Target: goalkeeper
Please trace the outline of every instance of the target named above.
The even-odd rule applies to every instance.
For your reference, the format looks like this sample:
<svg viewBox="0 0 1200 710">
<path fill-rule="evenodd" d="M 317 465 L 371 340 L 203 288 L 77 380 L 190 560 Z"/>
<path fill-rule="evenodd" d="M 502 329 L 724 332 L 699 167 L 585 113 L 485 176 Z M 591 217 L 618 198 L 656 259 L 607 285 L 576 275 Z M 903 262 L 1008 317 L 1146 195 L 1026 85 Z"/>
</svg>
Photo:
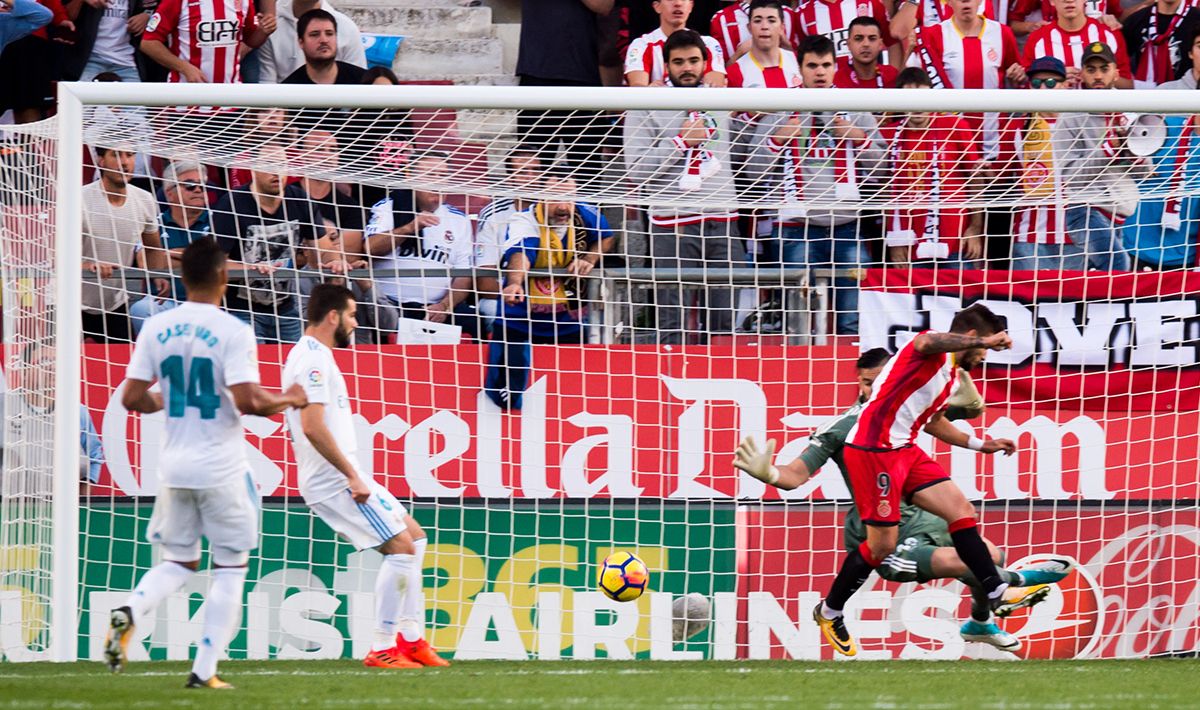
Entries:
<svg viewBox="0 0 1200 710">
<path fill-rule="evenodd" d="M 1015 653 L 1021 646 L 1019 639 L 1003 630 L 995 623 L 987 597 L 955 550 L 945 520 L 905 502 L 901 508 L 898 547 L 876 570 L 883 579 L 899 583 L 928 581 L 941 578 L 958 578 L 972 590 L 971 618 L 959 629 L 964 640 L 985 643 L 999 649 Z M 850 478 L 843 462 L 843 445 L 871 392 L 874 381 L 891 355 L 885 349 L 877 348 L 863 353 L 856 363 L 860 397 L 853 407 L 816 430 L 798 460 L 776 467 L 772 464 L 775 442 L 770 440 L 764 450 L 759 450 L 752 438 L 743 439 L 737 451 L 733 466 L 779 488 L 789 491 L 805 483 L 830 459 L 836 463 L 849 488 Z M 1004 556 L 991 541 L 985 541 L 1004 581 L 1013 589 L 995 613 L 1003 618 L 1019 608 L 1032 606 L 1044 600 L 1050 591 L 1047 585 L 1063 579 L 1074 566 L 1068 559 L 1056 559 L 1017 572 L 1001 568 Z M 950 420 L 980 417 L 984 408 L 982 399 L 965 371 L 959 371 L 962 382 L 959 392 L 951 399 L 945 417 Z M 844 521 L 844 543 L 847 550 L 856 549 L 866 538 L 866 532 L 856 507 L 852 506 Z"/>
</svg>

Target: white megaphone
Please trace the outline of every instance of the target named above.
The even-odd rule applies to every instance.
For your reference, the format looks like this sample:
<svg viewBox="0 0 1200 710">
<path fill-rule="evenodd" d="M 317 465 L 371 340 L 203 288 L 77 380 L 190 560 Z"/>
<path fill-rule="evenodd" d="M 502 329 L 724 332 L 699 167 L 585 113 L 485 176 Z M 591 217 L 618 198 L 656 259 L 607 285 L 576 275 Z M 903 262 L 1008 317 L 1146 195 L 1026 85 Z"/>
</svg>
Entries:
<svg viewBox="0 0 1200 710">
<path fill-rule="evenodd" d="M 1129 152 L 1138 157 L 1144 157 L 1153 155 L 1166 143 L 1167 129 L 1163 116 L 1155 114 L 1146 114 L 1126 113 L 1124 117 L 1128 130 L 1126 138 L 1126 147 Z"/>
</svg>

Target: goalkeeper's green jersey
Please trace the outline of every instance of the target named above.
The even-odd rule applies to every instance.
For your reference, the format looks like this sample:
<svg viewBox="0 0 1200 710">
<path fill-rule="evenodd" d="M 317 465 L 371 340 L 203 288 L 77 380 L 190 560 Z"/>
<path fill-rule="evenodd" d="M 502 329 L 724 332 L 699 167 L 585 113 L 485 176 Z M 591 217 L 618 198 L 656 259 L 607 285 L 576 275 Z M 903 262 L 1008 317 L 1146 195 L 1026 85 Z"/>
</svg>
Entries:
<svg viewBox="0 0 1200 710">
<path fill-rule="evenodd" d="M 848 488 L 853 491 L 849 474 L 844 463 L 843 450 L 847 436 L 857 421 L 865 403 L 861 401 L 845 412 L 820 426 L 812 435 L 808 445 L 799 457 L 814 475 L 828 460 L 834 460 Z M 923 534 L 934 540 L 949 540 L 947 525 L 941 518 L 908 503 L 902 503 L 899 530 L 900 541 Z M 856 508 L 852 505 L 844 523 L 844 543 L 848 551 L 854 549 L 866 539 L 866 531 Z M 951 420 L 965 418 L 965 413 L 959 408 L 949 407 L 944 415 Z"/>
</svg>

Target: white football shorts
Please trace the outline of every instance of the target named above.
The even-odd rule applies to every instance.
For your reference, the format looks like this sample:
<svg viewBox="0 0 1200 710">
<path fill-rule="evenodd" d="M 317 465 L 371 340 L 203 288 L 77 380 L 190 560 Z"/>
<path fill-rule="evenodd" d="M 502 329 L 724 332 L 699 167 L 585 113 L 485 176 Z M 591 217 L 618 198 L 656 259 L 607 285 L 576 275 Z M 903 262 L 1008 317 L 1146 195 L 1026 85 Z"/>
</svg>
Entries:
<svg viewBox="0 0 1200 710">
<path fill-rule="evenodd" d="M 405 530 L 407 511 L 389 491 L 381 485 L 373 481 L 368 484 L 372 494 L 365 503 L 355 503 L 348 488 L 340 494 L 310 505 L 314 513 L 332 529 L 351 543 L 359 550 L 378 547 Z"/>
<path fill-rule="evenodd" d="M 200 559 L 201 536 L 207 539 L 211 547 L 218 547 L 237 552 L 247 552 L 258 547 L 261 501 L 251 474 L 247 473 L 236 481 L 218 487 L 201 489 L 163 488 L 158 493 L 147 530 L 148 542 L 162 545 L 164 558 L 171 561 L 186 562 Z"/>
</svg>

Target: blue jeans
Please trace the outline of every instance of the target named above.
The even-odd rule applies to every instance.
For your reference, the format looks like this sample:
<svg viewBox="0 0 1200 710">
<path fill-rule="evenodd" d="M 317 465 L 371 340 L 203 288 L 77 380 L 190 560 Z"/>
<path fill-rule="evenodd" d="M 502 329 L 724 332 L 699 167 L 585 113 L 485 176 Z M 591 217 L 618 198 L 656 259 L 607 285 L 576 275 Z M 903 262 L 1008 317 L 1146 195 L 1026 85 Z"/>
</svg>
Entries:
<svg viewBox="0 0 1200 710">
<path fill-rule="evenodd" d="M 288 305 L 280 308 L 273 312 L 265 312 L 259 311 L 249 312 L 239 309 L 230 311 L 233 315 L 254 328 L 256 338 L 260 344 L 287 344 L 296 342 L 303 336 L 303 327 L 298 309 L 294 300 Z M 262 305 L 258 308 L 267 308 Z"/>
<path fill-rule="evenodd" d="M 139 83 L 141 79 L 137 69 L 132 63 L 128 65 L 121 65 L 94 59 L 89 59 L 82 72 L 79 81 L 84 82 L 92 81 L 99 73 L 110 72 L 120 77 L 123 82 Z"/>
<path fill-rule="evenodd" d="M 153 315 L 176 308 L 180 304 L 172 299 L 163 299 L 153 296 L 147 296 L 139 300 L 131 303 L 128 310 L 129 316 L 135 337 L 140 331 L 145 321 Z"/>
<path fill-rule="evenodd" d="M 780 226 L 778 232 L 781 243 L 781 256 L 784 266 L 797 266 L 810 269 L 859 268 L 869 263 L 870 259 L 866 247 L 859 241 L 858 221 L 851 221 L 847 223 L 830 227 L 807 224 L 802 226 Z M 858 294 L 856 280 L 848 278 L 835 278 L 833 284 L 836 330 L 842 334 L 856 334 L 858 330 Z"/>
<path fill-rule="evenodd" d="M 1060 270 L 1085 271 L 1091 269 L 1106 271 L 1130 271 L 1131 259 L 1121 243 L 1119 231 L 1105 214 L 1087 205 L 1066 209 L 1064 230 L 1074 243 L 1062 244 L 1041 244 L 1021 242 L 1014 242 L 1011 269 L 1016 270 Z"/>
</svg>

